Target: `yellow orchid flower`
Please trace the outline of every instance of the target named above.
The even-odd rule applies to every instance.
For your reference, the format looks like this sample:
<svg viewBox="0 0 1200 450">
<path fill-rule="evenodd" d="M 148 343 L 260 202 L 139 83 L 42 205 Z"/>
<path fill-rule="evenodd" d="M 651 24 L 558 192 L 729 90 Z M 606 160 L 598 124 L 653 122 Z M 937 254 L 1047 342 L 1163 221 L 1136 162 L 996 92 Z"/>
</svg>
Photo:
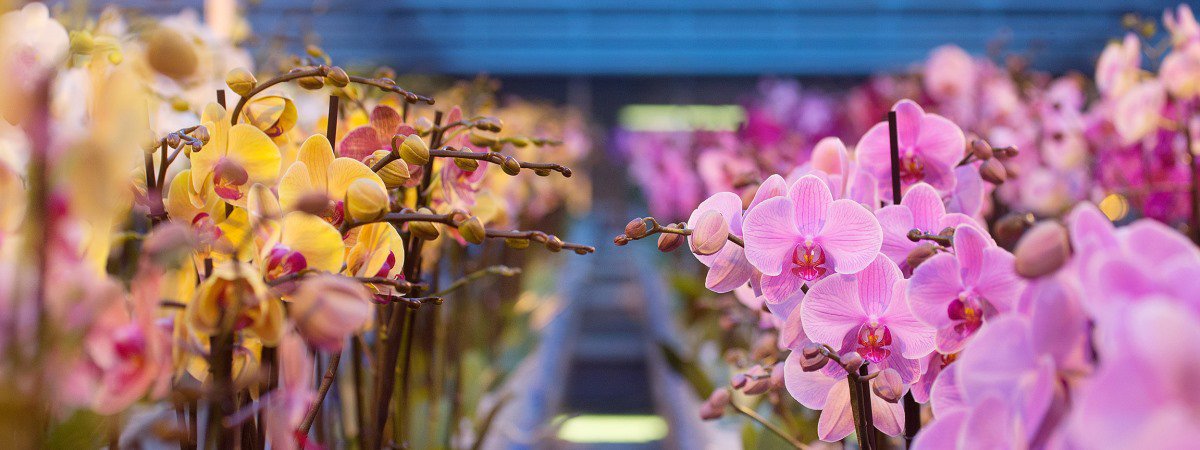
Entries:
<svg viewBox="0 0 1200 450">
<path fill-rule="evenodd" d="M 359 227 L 355 241 L 347 252 L 345 274 L 349 276 L 368 277 L 383 277 L 392 278 L 401 272 L 405 259 L 405 250 L 403 241 L 394 227 L 388 223 L 378 222 Z"/>
<path fill-rule="evenodd" d="M 247 335 L 234 347 L 232 371 L 234 388 L 241 389 L 253 387 L 261 380 L 259 373 L 261 366 L 261 352 L 264 345 L 262 340 Z M 186 364 L 176 364 L 176 367 L 181 367 L 194 378 L 202 382 L 206 382 L 210 372 L 207 358 L 199 354 L 193 353 L 184 354 L 186 358 Z M 203 343 L 196 348 L 207 350 L 209 345 L 206 338 Z"/>
<path fill-rule="evenodd" d="M 249 222 L 245 209 L 235 208 L 227 214 L 226 205 L 216 194 L 211 183 L 203 183 L 204 192 L 198 194 L 193 191 L 192 170 L 184 170 L 172 180 L 165 204 L 166 210 L 171 220 L 190 225 L 198 237 L 196 259 L 213 258 L 224 261 L 245 241 L 249 228 Z"/>
<path fill-rule="evenodd" d="M 258 255 L 263 275 L 267 280 L 273 280 L 286 275 L 306 270 L 315 270 L 329 272 L 340 272 L 345 259 L 345 248 L 338 230 L 321 218 L 301 212 L 291 212 L 284 215 L 281 221 L 270 221 L 263 225 L 268 238 L 262 244 Z"/>
<path fill-rule="evenodd" d="M 298 112 L 293 100 L 279 94 L 267 94 L 257 96 L 248 101 L 242 111 L 242 115 L 247 121 L 272 138 L 278 138 L 284 135 L 296 125 L 298 118 Z"/>
<path fill-rule="evenodd" d="M 185 307 L 184 318 L 193 333 L 210 336 L 220 331 L 223 326 L 231 326 L 235 332 L 248 332 L 262 340 L 265 345 L 275 345 L 282 335 L 284 323 L 284 311 L 281 301 L 269 295 L 268 289 L 261 276 L 251 265 L 231 259 L 215 267 L 213 272 L 199 287 L 192 301 Z M 232 312 L 233 317 L 225 317 Z"/>
<path fill-rule="evenodd" d="M 244 206 L 248 188 L 256 183 L 273 186 L 279 174 L 281 157 L 279 148 L 266 133 L 250 124 L 229 125 L 225 110 L 216 104 L 209 104 L 202 115 L 202 121 L 209 131 L 210 140 L 202 149 L 191 153 L 193 192 L 203 192 L 205 183 L 212 182 L 215 194 L 226 202 L 238 206 Z"/>
<path fill-rule="evenodd" d="M 314 194 L 323 194 L 329 201 L 329 206 L 323 215 L 327 221 L 335 226 L 340 226 L 345 218 L 345 197 L 351 185 L 358 180 L 368 180 L 379 187 L 386 195 L 386 189 L 381 178 L 362 162 L 346 157 L 334 157 L 332 146 L 324 135 L 312 135 L 302 145 L 297 156 L 297 161 L 290 166 L 282 178 L 278 190 L 281 203 L 286 210 L 294 210 L 300 201 Z"/>
</svg>

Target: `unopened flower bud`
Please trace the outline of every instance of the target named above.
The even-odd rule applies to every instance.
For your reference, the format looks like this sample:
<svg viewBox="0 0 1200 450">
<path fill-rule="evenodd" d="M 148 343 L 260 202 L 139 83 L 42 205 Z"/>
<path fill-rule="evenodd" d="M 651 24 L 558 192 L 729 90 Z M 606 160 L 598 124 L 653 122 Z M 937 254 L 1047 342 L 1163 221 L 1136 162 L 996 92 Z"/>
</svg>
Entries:
<svg viewBox="0 0 1200 450">
<path fill-rule="evenodd" d="M 502 128 L 502 122 L 499 118 L 493 117 L 481 117 L 475 121 L 475 128 L 486 131 L 499 132 Z"/>
<path fill-rule="evenodd" d="M 971 142 L 971 152 L 978 160 L 991 160 L 994 155 L 993 149 L 987 141 L 980 139 L 976 139 Z"/>
<path fill-rule="evenodd" d="M 711 255 L 721 250 L 727 242 L 729 234 L 729 227 L 721 213 L 715 210 L 706 210 L 698 219 L 689 241 L 692 252 L 698 255 Z"/>
<path fill-rule="evenodd" d="M 922 244 L 917 247 L 908 254 L 905 261 L 909 269 L 915 269 L 922 263 L 937 254 L 937 251 L 935 246 L 931 244 Z"/>
<path fill-rule="evenodd" d="M 775 355 L 778 349 L 777 342 L 778 340 L 775 333 L 768 332 L 761 334 L 752 347 L 751 357 L 755 360 L 764 360 L 770 358 Z"/>
<path fill-rule="evenodd" d="M 549 176 L 552 172 L 550 169 L 544 168 L 536 168 L 538 169 L 534 169 L 535 176 L 536 175 L 540 177 L 545 177 Z"/>
<path fill-rule="evenodd" d="M 681 246 L 685 240 L 683 236 L 672 233 L 661 233 L 657 242 L 657 246 L 660 251 L 665 253 L 673 251 Z"/>
<path fill-rule="evenodd" d="M 511 156 L 506 156 L 501 166 L 503 171 L 507 174 L 511 176 L 515 176 L 519 174 L 521 170 L 520 162 Z"/>
<path fill-rule="evenodd" d="M 993 149 L 997 158 L 1006 159 L 1011 158 L 1017 156 L 1019 153 L 1018 147 L 1014 145 Z"/>
<path fill-rule="evenodd" d="M 454 158 L 453 161 L 456 166 L 460 169 L 466 172 L 473 172 L 479 168 L 479 163 L 477 160 L 465 158 Z"/>
<path fill-rule="evenodd" d="M 564 242 L 556 236 L 551 235 L 547 240 L 545 244 L 546 248 L 552 252 L 558 252 L 562 250 L 564 245 Z"/>
<path fill-rule="evenodd" d="M 402 160 L 394 160 L 386 165 L 377 172 L 387 188 L 392 189 L 398 188 L 402 186 L 412 177 L 406 162 Z M 366 165 L 371 166 L 388 156 L 390 152 L 383 150 L 377 150 L 365 161 Z"/>
<path fill-rule="evenodd" d="M 771 371 L 770 381 L 772 389 L 780 390 L 785 389 L 784 364 L 781 362 L 774 365 Z"/>
<path fill-rule="evenodd" d="M 636 218 L 627 223 L 624 234 L 630 238 L 635 239 L 639 239 L 645 237 L 648 231 L 645 219 L 640 218 Z"/>
<path fill-rule="evenodd" d="M 871 382 L 872 391 L 882 399 L 890 403 L 897 403 L 904 395 L 908 389 L 904 384 L 899 373 L 894 369 L 888 368 L 881 371 Z"/>
<path fill-rule="evenodd" d="M 475 132 L 471 132 L 468 137 L 470 143 L 478 147 L 492 147 L 497 143 L 497 139 L 494 137 L 480 133 Z"/>
<path fill-rule="evenodd" d="M 424 165 L 429 161 L 430 157 L 429 147 L 418 135 L 414 134 L 405 137 L 398 149 L 399 156 L 407 163 L 415 165 Z"/>
<path fill-rule="evenodd" d="M 205 144 L 209 142 L 210 138 L 210 134 L 207 128 L 203 126 L 196 126 L 198 127 L 189 134 L 193 137 Z"/>
<path fill-rule="evenodd" d="M 305 47 L 306 54 L 314 58 L 320 58 L 325 55 L 324 51 L 318 46 L 309 44 Z"/>
<path fill-rule="evenodd" d="M 415 236 L 421 239 L 429 241 L 437 239 L 440 235 L 440 233 L 435 223 L 420 221 L 413 221 L 411 222 L 407 222 L 409 231 Z M 417 212 L 421 214 L 434 214 L 433 211 L 428 208 L 420 208 Z"/>
<path fill-rule="evenodd" d="M 370 179 L 360 178 L 349 185 L 344 202 L 344 210 L 350 219 L 357 222 L 369 222 L 380 218 L 388 212 L 390 202 L 387 191 L 381 186 Z"/>
<path fill-rule="evenodd" d="M 181 138 L 178 133 L 173 132 L 165 135 L 164 141 L 168 147 L 173 148 L 178 148 L 181 142 Z"/>
<path fill-rule="evenodd" d="M 990 159 L 983 162 L 979 168 L 981 178 L 993 184 L 1002 184 L 1007 178 L 1008 174 L 1004 164 L 995 159 Z"/>
<path fill-rule="evenodd" d="M 332 206 L 332 202 L 324 193 L 316 192 L 311 192 L 300 197 L 292 206 L 293 209 L 299 211 L 315 216 L 322 217 L 326 215 Z"/>
<path fill-rule="evenodd" d="M 770 390 L 771 386 L 771 381 L 770 376 L 764 368 L 760 365 L 753 365 L 746 373 L 746 381 L 741 389 L 742 392 L 747 395 L 760 395 Z"/>
<path fill-rule="evenodd" d="M 806 372 L 810 372 L 818 370 L 822 368 L 828 363 L 829 359 L 825 354 L 820 351 L 820 347 L 816 344 L 810 344 L 802 349 L 800 364 L 802 370 Z"/>
<path fill-rule="evenodd" d="M 477 217 L 473 216 L 468 219 L 460 223 L 457 228 L 460 234 L 466 241 L 477 245 L 482 243 L 486 237 L 486 231 L 482 221 Z"/>
<path fill-rule="evenodd" d="M 1006 248 L 1013 248 L 1021 237 L 1034 223 L 1034 218 L 1031 214 L 1025 213 L 1010 213 L 997 220 L 993 228 L 993 236 L 999 246 Z"/>
<path fill-rule="evenodd" d="M 713 420 L 721 418 L 724 414 L 725 410 L 730 403 L 731 396 L 727 389 L 722 388 L 714 390 L 706 400 L 700 407 L 700 416 L 702 420 Z"/>
<path fill-rule="evenodd" d="M 429 132 L 433 128 L 434 124 L 427 118 L 422 116 L 416 119 L 416 120 L 413 124 L 414 129 L 419 133 L 422 134 Z"/>
<path fill-rule="evenodd" d="M 297 80 L 297 84 L 301 87 L 308 90 L 321 90 L 324 86 L 324 78 L 317 76 L 311 76 L 307 77 L 304 77 Z"/>
<path fill-rule="evenodd" d="M 155 227 L 146 237 L 142 246 L 142 254 L 157 266 L 161 267 L 176 266 L 188 256 L 193 251 L 194 237 L 191 228 L 173 221 L 169 221 Z"/>
<path fill-rule="evenodd" d="M 330 68 L 327 72 L 326 77 L 326 81 L 331 85 L 337 87 L 346 87 L 350 82 L 349 76 L 344 69 L 335 66 Z"/>
<path fill-rule="evenodd" d="M 172 109 L 177 112 L 185 112 L 190 109 L 190 105 L 187 100 L 179 96 L 175 96 L 170 99 L 170 105 Z"/>
<path fill-rule="evenodd" d="M 145 52 L 148 64 L 156 71 L 173 79 L 179 80 L 191 77 L 196 71 L 199 65 L 199 57 L 195 48 L 189 40 L 177 31 L 165 26 L 157 26 L 145 35 Z"/>
<path fill-rule="evenodd" d="M 506 246 L 516 249 L 525 249 L 530 245 L 529 240 L 516 238 L 506 238 L 505 241 Z M 623 245 L 622 243 L 617 245 Z"/>
<path fill-rule="evenodd" d="M 257 81 L 251 72 L 243 68 L 235 68 L 226 74 L 225 81 L 228 87 L 235 93 L 243 97 L 247 96 L 257 85 Z"/>
<path fill-rule="evenodd" d="M 1070 249 L 1067 231 L 1061 224 L 1051 221 L 1045 221 L 1035 225 L 1020 239 L 1014 251 L 1014 266 L 1017 274 L 1026 278 L 1037 278 L 1054 273 L 1066 263 L 1070 256 Z"/>
<path fill-rule="evenodd" d="M 374 310 L 370 300 L 371 294 L 362 284 L 341 276 L 321 274 L 313 276 L 302 282 L 296 292 L 292 296 L 287 312 L 299 332 L 311 345 L 327 351 L 340 351 L 347 337 L 365 325 Z"/>
<path fill-rule="evenodd" d="M 528 138 L 522 137 L 512 137 L 508 139 L 510 143 L 519 148 L 523 148 L 531 144 Z"/>
<path fill-rule="evenodd" d="M 847 370 L 856 371 L 863 365 L 864 361 L 862 357 L 856 351 L 852 351 L 840 356 L 841 363 Z"/>
</svg>

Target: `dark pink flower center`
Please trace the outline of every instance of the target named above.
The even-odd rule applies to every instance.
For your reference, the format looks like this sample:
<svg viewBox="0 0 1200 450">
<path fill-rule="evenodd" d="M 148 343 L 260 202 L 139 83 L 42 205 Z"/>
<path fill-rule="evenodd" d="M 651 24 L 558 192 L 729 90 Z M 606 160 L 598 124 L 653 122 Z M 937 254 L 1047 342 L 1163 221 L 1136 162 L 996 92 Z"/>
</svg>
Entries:
<svg viewBox="0 0 1200 450">
<path fill-rule="evenodd" d="M 901 178 L 904 183 L 915 183 L 924 179 L 925 173 L 925 166 L 920 156 L 911 153 L 910 155 L 902 156 L 900 162 L 900 172 Z"/>
<path fill-rule="evenodd" d="M 966 336 L 971 334 L 981 327 L 984 316 L 984 310 L 979 301 L 970 297 L 963 297 L 952 300 L 948 306 L 947 313 L 949 318 L 955 322 L 953 327 L 955 332 L 962 336 Z"/>
<path fill-rule="evenodd" d="M 888 348 L 892 343 L 892 338 L 889 330 L 885 325 L 871 324 L 863 324 L 860 328 L 857 338 L 857 346 L 856 351 L 865 359 L 873 363 L 879 363 L 888 357 L 892 351 Z"/>
<path fill-rule="evenodd" d="M 333 226 L 340 227 L 343 223 L 345 214 L 343 201 L 336 201 L 330 203 L 329 207 L 327 207 L 322 217 Z"/>
<path fill-rule="evenodd" d="M 133 325 L 129 325 L 117 329 L 114 341 L 114 352 L 123 360 L 129 360 L 139 358 L 146 348 L 147 343 L 144 335 L 139 328 Z"/>
<path fill-rule="evenodd" d="M 192 226 L 196 231 L 201 243 L 210 246 L 217 241 L 223 236 L 223 232 L 217 225 L 215 220 L 207 213 L 198 213 L 192 220 Z"/>
<path fill-rule="evenodd" d="M 306 258 L 301 253 L 297 252 L 282 244 L 276 244 L 268 254 L 266 261 L 266 279 L 271 280 L 290 274 L 299 272 L 307 268 Z"/>
<path fill-rule="evenodd" d="M 802 278 L 808 281 L 812 281 L 824 276 L 827 271 L 825 254 L 821 248 L 815 244 L 802 244 L 796 246 L 793 253 L 792 262 L 794 266 L 790 269 L 793 274 Z"/>
<path fill-rule="evenodd" d="M 394 252 L 389 251 L 388 256 L 385 261 L 381 268 L 374 276 L 377 277 L 386 277 L 391 270 L 394 266 L 396 262 L 396 258 Z"/>
<path fill-rule="evenodd" d="M 221 198 L 229 200 L 235 200 L 239 199 L 244 195 L 239 188 L 248 182 L 248 172 L 236 163 L 226 158 L 221 158 L 214 168 L 214 190 Z"/>
</svg>

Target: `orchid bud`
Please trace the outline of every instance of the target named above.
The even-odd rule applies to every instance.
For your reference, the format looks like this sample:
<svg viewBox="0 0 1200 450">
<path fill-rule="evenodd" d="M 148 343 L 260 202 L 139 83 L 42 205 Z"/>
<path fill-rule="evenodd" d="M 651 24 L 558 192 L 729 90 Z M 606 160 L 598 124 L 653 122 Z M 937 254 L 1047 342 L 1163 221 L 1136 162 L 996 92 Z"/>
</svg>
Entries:
<svg viewBox="0 0 1200 450">
<path fill-rule="evenodd" d="M 468 139 L 471 144 L 480 147 L 493 147 L 497 142 L 497 138 L 480 133 L 472 132 L 468 135 Z"/>
<path fill-rule="evenodd" d="M 993 149 L 987 141 L 980 139 L 976 139 L 971 142 L 971 152 L 978 160 L 990 160 L 994 155 Z"/>
<path fill-rule="evenodd" d="M 1024 213 L 1010 213 L 997 220 L 993 228 L 993 236 L 999 246 L 1006 248 L 1013 248 L 1026 231 L 1033 225 L 1034 221 L 1032 214 Z"/>
<path fill-rule="evenodd" d="M 730 386 L 735 389 L 740 390 L 748 384 L 749 380 L 749 376 L 745 373 L 738 373 L 731 376 L 730 381 Z"/>
<path fill-rule="evenodd" d="M 378 219 L 388 213 L 390 200 L 387 191 L 377 183 L 367 178 L 361 178 L 351 183 L 347 190 L 344 205 L 345 212 L 350 219 L 357 222 L 370 222 Z"/>
<path fill-rule="evenodd" d="M 529 240 L 516 238 L 506 238 L 505 243 L 507 247 L 517 249 L 525 249 L 530 245 Z"/>
<path fill-rule="evenodd" d="M 330 200 L 324 193 L 318 192 L 311 192 L 302 196 L 292 205 L 292 209 L 316 216 L 321 217 L 327 213 L 332 205 Z"/>
<path fill-rule="evenodd" d="M 556 236 L 550 236 L 547 240 L 545 244 L 546 248 L 553 252 L 557 252 L 561 251 L 564 245 L 564 242 Z"/>
<path fill-rule="evenodd" d="M 297 84 L 301 87 L 307 90 L 321 90 L 324 86 L 324 78 L 316 76 L 311 76 L 307 77 L 304 77 L 297 80 Z"/>
<path fill-rule="evenodd" d="M 784 375 L 784 362 L 779 362 L 774 365 L 771 371 L 770 381 L 772 389 L 781 390 L 786 388 L 786 383 Z"/>
<path fill-rule="evenodd" d="M 502 121 L 498 118 L 488 116 L 490 117 L 484 117 L 478 118 L 475 122 L 475 128 L 486 131 L 499 132 L 502 128 Z"/>
<path fill-rule="evenodd" d="M 1017 274 L 1026 278 L 1037 278 L 1054 273 L 1066 263 L 1070 256 L 1070 248 L 1068 235 L 1066 230 L 1061 224 L 1051 221 L 1046 221 L 1034 225 L 1018 242 L 1014 251 L 1014 266 Z"/>
<path fill-rule="evenodd" d="M 209 132 L 207 128 L 203 126 L 198 126 L 192 131 L 191 136 L 206 144 L 208 143 L 211 137 Z"/>
<path fill-rule="evenodd" d="M 294 295 L 287 310 L 289 316 L 299 332 L 310 344 L 327 351 L 340 351 L 346 338 L 366 324 L 372 313 L 371 294 L 362 284 L 341 276 L 321 274 L 309 278 L 302 282 Z"/>
<path fill-rule="evenodd" d="M 630 241 L 630 240 L 627 236 L 623 235 L 619 235 L 614 238 L 614 245 L 618 246 L 622 246 L 627 245 Z"/>
<path fill-rule="evenodd" d="M 235 68 L 226 74 L 225 81 L 228 87 L 235 93 L 243 97 L 247 96 L 257 85 L 257 81 L 251 72 L 243 68 Z"/>
<path fill-rule="evenodd" d="M 337 87 L 346 87 L 350 82 L 349 76 L 344 69 L 335 66 L 330 68 L 327 72 L 326 77 L 326 81 L 331 85 Z"/>
<path fill-rule="evenodd" d="M 1003 163 L 995 159 L 990 159 L 983 162 L 979 168 L 981 178 L 991 183 L 998 185 L 1004 183 L 1008 175 L 1007 171 Z"/>
<path fill-rule="evenodd" d="M 714 390 L 706 400 L 700 405 L 700 417 L 704 420 L 713 420 L 721 418 L 724 414 L 725 410 L 730 404 L 731 396 L 727 389 L 722 388 Z"/>
<path fill-rule="evenodd" d="M 460 169 L 466 172 L 473 172 L 479 168 L 479 163 L 477 160 L 466 158 L 454 158 L 453 161 L 456 166 Z"/>
<path fill-rule="evenodd" d="M 506 156 L 502 164 L 502 170 L 507 174 L 511 176 L 515 176 L 519 174 L 521 170 L 520 164 L 516 159 L 511 156 Z"/>
<path fill-rule="evenodd" d="M 1019 153 L 1018 147 L 1014 145 L 993 149 L 997 158 L 1006 159 L 1011 158 L 1017 156 Z"/>
<path fill-rule="evenodd" d="M 306 46 L 305 51 L 307 55 L 316 58 L 322 58 L 326 53 L 318 46 L 310 44 Z"/>
<path fill-rule="evenodd" d="M 173 148 L 178 148 L 181 142 L 181 138 L 178 133 L 173 132 L 168 134 L 164 138 L 164 142 L 168 147 Z"/>
<path fill-rule="evenodd" d="M 745 382 L 740 390 L 747 395 L 760 395 L 770 390 L 771 386 L 770 376 L 764 368 L 760 365 L 754 365 L 745 373 Z"/>
<path fill-rule="evenodd" d="M 625 236 L 634 239 L 638 239 L 646 237 L 648 232 L 646 222 L 643 218 L 636 218 L 627 223 L 624 232 Z"/>
<path fill-rule="evenodd" d="M 882 399 L 890 403 L 897 403 L 904 395 L 908 389 L 904 384 L 899 374 L 895 369 L 887 368 L 878 373 L 871 383 L 873 392 Z"/>
<path fill-rule="evenodd" d="M 415 165 L 423 165 L 429 162 L 430 156 L 429 147 L 418 135 L 414 134 L 405 137 L 398 150 L 399 155 L 405 162 Z"/>
<path fill-rule="evenodd" d="M 175 96 L 170 99 L 170 105 L 172 109 L 176 112 L 185 112 L 189 111 L 191 106 L 186 99 L 178 96 Z"/>
<path fill-rule="evenodd" d="M 551 174 L 551 170 L 546 168 L 536 168 L 538 169 L 534 169 L 535 176 L 536 175 L 540 177 L 546 177 L 550 175 Z"/>
<path fill-rule="evenodd" d="M 657 242 L 657 246 L 660 251 L 666 253 L 673 251 L 681 246 L 685 240 L 683 236 L 672 233 L 661 233 Z"/>
<path fill-rule="evenodd" d="M 507 140 L 516 147 L 523 148 L 530 145 L 530 140 L 524 137 L 512 137 Z"/>
<path fill-rule="evenodd" d="M 194 248 L 194 236 L 190 227 L 170 220 L 155 227 L 146 237 L 142 245 L 142 254 L 156 265 L 160 267 L 175 266 L 189 256 Z"/>
<path fill-rule="evenodd" d="M 428 132 L 432 129 L 434 125 L 428 118 L 424 117 L 420 117 L 416 119 L 413 125 L 414 129 L 420 134 L 424 134 Z"/>
<path fill-rule="evenodd" d="M 408 229 L 413 235 L 421 239 L 429 241 L 437 239 L 440 235 L 440 233 L 434 223 L 422 221 L 413 221 L 408 223 Z M 424 214 L 433 214 L 433 211 L 428 208 L 421 208 L 417 213 Z"/>
<path fill-rule="evenodd" d="M 394 160 L 383 167 L 377 173 L 387 188 L 392 189 L 398 188 L 404 185 L 407 181 L 411 179 L 411 173 L 406 162 L 402 160 Z M 391 153 L 385 150 L 376 150 L 365 162 L 369 167 L 380 161 Z"/>
<path fill-rule="evenodd" d="M 715 210 L 706 210 L 698 219 L 691 235 L 690 244 L 691 251 L 698 255 L 709 255 L 714 254 L 722 249 L 726 243 L 729 235 L 729 227 L 721 213 Z"/>
<path fill-rule="evenodd" d="M 486 231 L 482 222 L 478 217 L 473 216 L 458 225 L 458 230 L 461 236 L 467 241 L 477 245 L 482 243 L 486 237 Z"/>
<path fill-rule="evenodd" d="M 841 362 L 845 369 L 852 371 L 856 371 L 863 365 L 864 361 L 862 357 L 856 351 L 852 351 L 840 356 Z"/>
<path fill-rule="evenodd" d="M 195 48 L 188 39 L 178 32 L 168 27 L 158 26 L 147 34 L 145 40 L 146 44 L 145 51 L 147 61 L 154 70 L 173 79 L 179 80 L 188 78 L 195 74 L 199 65 L 199 57 Z"/>
<path fill-rule="evenodd" d="M 754 346 L 752 348 L 751 357 L 755 360 L 762 360 L 767 359 L 775 355 L 778 350 L 777 337 L 775 333 L 768 332 L 762 334 L 755 342 Z"/>
<path fill-rule="evenodd" d="M 810 343 L 801 350 L 801 358 L 800 365 L 803 371 L 808 372 L 819 370 L 828 363 L 829 359 L 821 350 L 819 345 L 814 343 Z"/>
<path fill-rule="evenodd" d="M 909 269 L 915 269 L 922 263 L 937 254 L 937 248 L 932 244 L 922 244 L 917 247 L 908 254 L 905 261 Z"/>
</svg>

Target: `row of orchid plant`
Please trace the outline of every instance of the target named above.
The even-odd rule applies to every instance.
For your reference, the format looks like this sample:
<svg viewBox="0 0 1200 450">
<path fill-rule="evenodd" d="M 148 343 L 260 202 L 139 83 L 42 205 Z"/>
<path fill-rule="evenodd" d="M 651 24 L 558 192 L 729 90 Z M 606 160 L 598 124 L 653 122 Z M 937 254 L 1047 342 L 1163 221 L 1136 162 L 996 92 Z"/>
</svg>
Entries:
<svg viewBox="0 0 1200 450">
<path fill-rule="evenodd" d="M 124 14 L 111 7 L 94 18 L 33 3 L 0 16 L 0 68 L 11 86 L 0 95 L 0 347 L 0 423 L 14 448 L 173 445 L 187 448 L 393 448 L 479 445 L 502 401 L 484 402 L 485 394 L 503 378 L 500 361 L 532 307 L 515 308 L 513 289 L 485 289 L 478 281 L 521 273 L 509 248 L 543 247 L 552 252 L 591 253 L 593 249 L 544 232 L 518 229 L 561 211 L 572 188 L 546 188 L 546 180 L 576 175 L 562 163 L 579 162 L 587 153 L 585 126 L 578 114 L 545 105 L 496 99 L 494 86 L 450 89 L 445 96 L 464 107 L 406 91 L 386 73 L 358 77 L 337 66 L 319 48 L 311 47 L 278 75 L 256 77 L 247 52 L 234 44 L 240 20 L 215 1 L 202 24 L 194 13 L 159 19 Z"/>
<path fill-rule="evenodd" d="M 926 112 L 915 100 L 902 99 L 885 111 L 867 110 L 889 120 L 872 123 L 851 151 L 836 137 L 820 139 L 809 152 L 802 145 L 810 130 L 771 123 L 752 107 L 740 135 L 689 135 L 688 151 L 700 149 L 698 173 L 715 193 L 696 205 L 685 223 L 637 217 L 614 239 L 617 245 L 655 236 L 664 253 L 685 245 L 707 269 L 703 287 L 736 298 L 701 299 L 694 310 L 717 312 L 718 331 L 694 352 L 674 358 L 705 400 L 699 414 L 715 420 L 731 409 L 757 422 L 774 442 L 808 449 L 808 441 L 836 442 L 853 435 L 860 449 L 889 448 L 903 440 L 913 448 L 1189 448 L 1200 431 L 1200 420 L 1189 412 L 1200 406 L 1189 386 L 1200 365 L 1200 353 L 1187 344 L 1200 336 L 1200 308 L 1193 285 L 1200 274 L 1200 249 L 1183 231 L 1197 230 L 1187 215 L 1197 200 L 1194 155 L 1200 60 L 1200 28 L 1186 4 L 1165 15 L 1171 47 L 1156 75 L 1142 70 L 1137 36 L 1109 45 L 1098 68 L 1098 95 L 1087 109 L 1079 77 L 1056 79 L 1044 90 L 1025 73 L 1001 72 L 950 47 L 937 51 L 921 77 L 926 90 L 913 95 L 942 113 Z M 1148 216 L 1116 228 L 1112 209 L 1084 201 L 1093 191 L 1122 195 Z M 1082 173 L 1083 191 L 1060 199 L 1035 186 L 1039 169 L 1054 183 L 1072 183 L 1072 173 Z M 880 77 L 853 96 L 879 96 L 881 84 L 915 82 L 908 77 Z M 1157 194 L 1177 198 L 1160 216 L 1153 205 Z M 705 372 L 731 373 L 728 384 L 714 387 Z M 671 193 L 647 185 L 650 205 Z M 784 96 L 807 115 L 806 101 Z M 852 95 L 848 110 L 863 109 Z M 714 342 L 725 363 L 715 363 Z"/>
</svg>

